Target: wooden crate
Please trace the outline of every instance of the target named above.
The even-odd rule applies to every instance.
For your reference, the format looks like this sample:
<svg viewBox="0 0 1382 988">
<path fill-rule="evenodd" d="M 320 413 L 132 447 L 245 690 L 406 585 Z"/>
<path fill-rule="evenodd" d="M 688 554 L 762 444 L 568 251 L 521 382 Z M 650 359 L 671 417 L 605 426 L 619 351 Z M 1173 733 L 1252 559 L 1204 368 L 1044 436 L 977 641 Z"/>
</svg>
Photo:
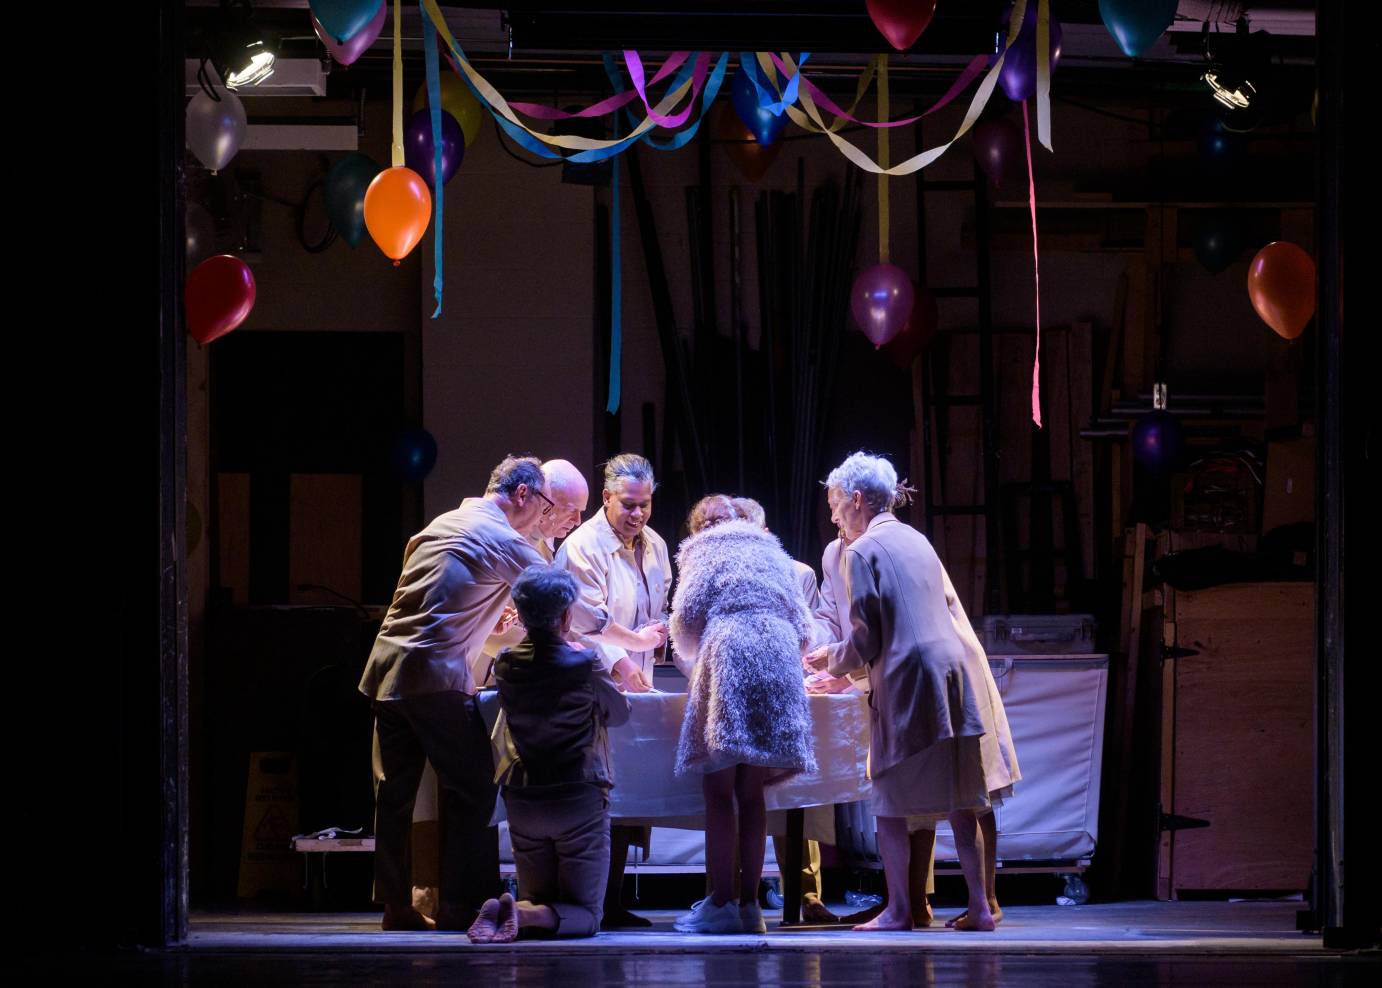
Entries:
<svg viewBox="0 0 1382 988">
<path fill-rule="evenodd" d="M 1192 592 L 1165 591 L 1164 643 L 1195 652 L 1165 661 L 1163 668 L 1161 805 L 1163 813 L 1209 821 L 1207 828 L 1161 832 L 1157 891 L 1163 900 L 1199 890 L 1305 890 L 1313 858 L 1314 700 L 1314 586 L 1309 583 L 1250 583 L 1228 585 Z"/>
</svg>

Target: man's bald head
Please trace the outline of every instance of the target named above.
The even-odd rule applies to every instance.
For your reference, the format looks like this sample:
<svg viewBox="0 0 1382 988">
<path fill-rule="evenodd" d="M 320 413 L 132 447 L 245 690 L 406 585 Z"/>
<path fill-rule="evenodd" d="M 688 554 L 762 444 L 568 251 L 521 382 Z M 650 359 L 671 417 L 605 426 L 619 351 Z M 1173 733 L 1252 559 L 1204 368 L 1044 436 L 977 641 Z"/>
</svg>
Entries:
<svg viewBox="0 0 1382 988">
<path fill-rule="evenodd" d="M 564 459 L 553 459 L 543 463 L 541 468 L 548 487 L 548 492 L 555 506 L 539 518 L 538 529 L 543 536 L 549 538 L 565 538 L 579 523 L 588 503 L 589 489 L 585 477 L 575 465 Z"/>
</svg>

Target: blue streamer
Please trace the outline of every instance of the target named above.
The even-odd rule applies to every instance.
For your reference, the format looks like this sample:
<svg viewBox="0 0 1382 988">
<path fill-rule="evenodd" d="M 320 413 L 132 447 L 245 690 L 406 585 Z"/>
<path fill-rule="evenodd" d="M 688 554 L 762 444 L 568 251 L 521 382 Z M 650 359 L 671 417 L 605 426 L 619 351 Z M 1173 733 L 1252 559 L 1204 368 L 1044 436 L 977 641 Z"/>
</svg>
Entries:
<svg viewBox="0 0 1382 988">
<path fill-rule="evenodd" d="M 755 53 L 741 52 L 739 57 L 741 66 L 757 92 L 759 107 L 765 109 L 775 116 L 781 116 L 789 106 L 797 101 L 801 71 L 811 54 L 803 51 L 797 61 L 797 73 L 792 76 L 784 90 L 780 100 L 775 99 L 776 94 L 759 79 L 762 71 L 758 64 Z"/>
<path fill-rule="evenodd" d="M 622 285 L 621 258 L 621 229 L 619 184 L 620 158 L 616 157 L 611 161 L 611 217 L 610 226 L 611 248 L 611 334 L 609 380 L 609 393 L 606 411 L 610 414 L 617 412 L 620 404 L 622 331 L 621 308 Z M 618 133 L 618 114 L 614 114 L 614 135 Z"/>
<path fill-rule="evenodd" d="M 419 0 L 424 32 L 425 66 L 431 129 L 434 148 L 434 293 L 437 307 L 430 318 L 437 319 L 442 311 L 443 289 L 443 203 L 441 115 L 442 111 L 439 78 L 439 57 L 437 49 L 436 30 L 423 3 Z"/>
</svg>

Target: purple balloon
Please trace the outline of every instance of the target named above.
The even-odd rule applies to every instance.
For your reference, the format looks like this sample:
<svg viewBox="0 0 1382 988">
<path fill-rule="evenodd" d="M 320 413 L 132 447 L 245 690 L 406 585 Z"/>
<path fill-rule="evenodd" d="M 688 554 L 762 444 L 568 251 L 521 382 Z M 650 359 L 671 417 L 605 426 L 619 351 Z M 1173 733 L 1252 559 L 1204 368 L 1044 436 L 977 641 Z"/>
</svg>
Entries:
<svg viewBox="0 0 1382 988">
<path fill-rule="evenodd" d="M 336 61 L 343 66 L 349 66 L 376 41 L 386 23 L 389 7 L 388 3 L 381 3 L 378 12 L 368 24 L 349 38 L 339 43 L 321 24 L 314 13 L 311 16 L 314 31 Z"/>
<path fill-rule="evenodd" d="M 911 280 L 902 269 L 894 265 L 884 263 L 868 268 L 857 277 L 851 291 L 851 309 L 856 323 L 877 349 L 891 340 L 908 324 L 916 295 Z"/>
<path fill-rule="evenodd" d="M 1033 97 L 1036 90 L 1036 47 L 1037 5 L 1033 0 L 1027 4 L 1023 22 L 1017 37 L 1004 56 L 1004 64 L 1000 76 L 1000 83 L 1010 101 L 1019 102 Z M 1062 29 L 1053 15 L 1049 20 L 1050 70 L 1054 73 L 1060 57 Z M 1006 39 L 1013 7 L 1010 3 L 1002 16 L 1000 27 L 1002 41 Z"/>
<path fill-rule="evenodd" d="M 996 189 L 1012 182 L 1024 161 L 1025 147 L 1022 133 L 1017 126 L 1006 118 L 996 118 L 983 121 L 974 127 L 972 141 L 974 153 L 979 164 Z"/>
<path fill-rule="evenodd" d="M 430 108 L 425 107 L 412 115 L 406 127 L 404 145 L 406 165 L 420 175 L 430 188 L 434 185 L 435 161 Z M 443 110 L 441 116 L 442 160 L 442 184 L 449 182 L 463 159 L 465 148 L 463 130 L 451 114 Z"/>
</svg>

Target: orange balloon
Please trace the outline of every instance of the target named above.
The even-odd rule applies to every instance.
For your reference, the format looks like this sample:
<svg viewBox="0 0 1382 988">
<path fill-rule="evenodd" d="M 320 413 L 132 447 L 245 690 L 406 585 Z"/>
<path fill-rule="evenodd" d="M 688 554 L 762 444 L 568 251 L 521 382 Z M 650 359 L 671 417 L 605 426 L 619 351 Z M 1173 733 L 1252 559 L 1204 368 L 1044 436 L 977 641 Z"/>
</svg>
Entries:
<svg viewBox="0 0 1382 988">
<path fill-rule="evenodd" d="M 778 141 L 766 146 L 757 142 L 754 135 L 741 119 L 728 101 L 722 101 L 712 113 L 711 127 L 713 140 L 724 142 L 723 146 L 727 154 L 744 176 L 750 181 L 756 183 L 760 180 L 781 151 L 782 143 Z"/>
<path fill-rule="evenodd" d="M 1288 340 L 1299 337 L 1313 316 L 1316 308 L 1316 269 L 1313 261 L 1307 252 L 1294 243 L 1279 241 L 1268 244 L 1259 251 L 1250 265 L 1248 277 L 1248 292 L 1252 303 L 1259 316 L 1278 334 Z"/>
<path fill-rule="evenodd" d="M 432 212 L 431 195 L 424 180 L 414 171 L 403 165 L 382 170 L 370 183 L 364 196 L 364 220 L 369 233 L 381 250 L 394 261 L 395 266 L 415 247 L 426 231 Z"/>
</svg>

